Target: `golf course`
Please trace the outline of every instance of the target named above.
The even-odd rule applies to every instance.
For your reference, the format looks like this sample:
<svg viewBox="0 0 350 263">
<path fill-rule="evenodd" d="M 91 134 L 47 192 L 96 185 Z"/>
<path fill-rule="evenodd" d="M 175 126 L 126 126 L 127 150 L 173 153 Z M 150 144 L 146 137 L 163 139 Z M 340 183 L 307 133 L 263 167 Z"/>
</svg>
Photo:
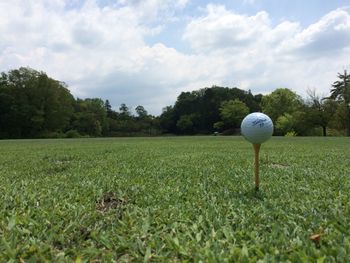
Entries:
<svg viewBox="0 0 350 263">
<path fill-rule="evenodd" d="M 175 137 L 49 139 L 27 140 L 0 140 L 0 262 L 223 262 L 350 262 L 350 139 L 345 137 L 273 137 L 260 148 L 260 188 L 257 192 L 254 187 L 254 153 L 252 145 L 239 136 L 181 136 Z"/>
</svg>

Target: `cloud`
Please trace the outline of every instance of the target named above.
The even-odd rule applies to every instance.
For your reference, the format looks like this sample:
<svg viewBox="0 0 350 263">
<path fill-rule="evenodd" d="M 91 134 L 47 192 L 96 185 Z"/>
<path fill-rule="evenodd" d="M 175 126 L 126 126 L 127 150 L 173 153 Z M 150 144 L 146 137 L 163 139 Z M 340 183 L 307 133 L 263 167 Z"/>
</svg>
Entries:
<svg viewBox="0 0 350 263">
<path fill-rule="evenodd" d="M 24 4 L 20 0 L 12 3 L 1 2 L 1 10 L 8 10 L 7 16 L 1 16 L 0 31 L 1 35 L 6 37 L 1 39 L 0 46 L 4 47 L 0 52 L 0 64 L 2 71 L 27 65 L 46 72 L 51 76 L 66 82 L 73 94 L 79 97 L 90 97 L 95 96 L 110 100 L 116 108 L 121 103 L 127 103 L 131 106 L 144 105 L 150 112 L 159 113 L 164 106 L 173 103 L 178 93 L 187 88 L 196 89 L 190 83 L 204 77 L 210 81 L 217 81 L 214 64 L 208 70 L 204 65 L 209 59 L 185 55 L 160 43 L 150 46 L 145 43 L 144 38 L 150 34 L 154 34 L 154 27 L 146 22 L 151 18 L 157 19 L 157 13 L 167 10 L 172 14 L 173 10 L 184 8 L 187 2 L 183 0 L 175 1 L 135 1 L 127 2 L 119 1 L 118 6 L 99 6 L 97 2 L 91 0 L 79 5 L 67 7 L 68 1 L 52 1 L 40 0 Z"/>
<path fill-rule="evenodd" d="M 184 12 L 188 3 L 188 0 L 134 0 L 104 1 L 105 5 L 93 0 L 79 1 L 57 0 L 44 0 L 28 1 L 14 0 L 10 2 L 0 0 L 0 10 L 6 10 L 0 17 L 0 70 L 5 71 L 22 66 L 28 66 L 47 72 L 50 76 L 66 82 L 74 95 L 80 97 L 99 97 L 110 100 L 115 109 L 122 103 L 132 106 L 143 105 L 152 114 L 159 114 L 164 106 L 174 103 L 181 91 L 193 90 L 213 85 L 234 86 L 265 93 L 282 86 L 302 93 L 309 87 L 319 88 L 322 93 L 327 92 L 338 71 L 350 66 L 349 13 L 342 9 L 334 10 L 306 28 L 302 28 L 298 22 L 285 21 L 273 26 L 268 13 L 263 10 L 251 16 L 236 13 L 222 5 L 208 5 L 200 15 L 189 19 Z M 169 21 L 173 19 L 183 19 L 186 24 L 182 35 L 177 38 L 192 47 L 192 51 L 184 53 L 159 41 L 151 45 L 145 40 L 150 36 L 156 38 L 163 30 L 167 30 Z"/>
<path fill-rule="evenodd" d="M 263 10 L 252 16 L 236 13 L 221 5 L 208 5 L 203 16 L 194 18 L 187 26 L 183 38 L 189 43 L 196 54 L 204 54 L 218 58 L 225 58 L 226 64 L 230 69 L 223 79 L 223 83 L 235 83 L 241 87 L 251 89 L 255 92 L 268 92 L 280 86 L 288 87 L 304 95 L 306 88 L 311 86 L 319 88 L 323 92 L 328 92 L 330 84 L 334 79 L 337 71 L 341 71 L 343 67 L 349 66 L 350 56 L 349 50 L 350 44 L 350 18 L 349 13 L 342 9 L 334 10 L 306 28 L 302 28 L 298 22 L 284 21 L 272 27 L 269 15 Z"/>
<path fill-rule="evenodd" d="M 241 48 L 250 45 L 259 40 L 257 37 L 263 35 L 269 28 L 270 21 L 267 13 L 263 11 L 258 13 L 254 16 L 248 16 L 236 14 L 227 10 L 224 6 L 208 5 L 206 11 L 206 15 L 202 17 L 192 20 L 187 26 L 183 38 L 189 41 L 193 49 L 198 52 L 209 52 L 225 48 Z"/>
<path fill-rule="evenodd" d="M 283 53 L 291 52 L 305 58 L 324 56 L 333 56 L 337 53 L 341 52 L 348 47 L 350 47 L 350 15 L 344 9 L 338 9 L 329 13 L 323 17 L 317 22 L 311 25 L 305 29 L 299 32 L 292 38 L 282 44 L 280 48 Z"/>
</svg>

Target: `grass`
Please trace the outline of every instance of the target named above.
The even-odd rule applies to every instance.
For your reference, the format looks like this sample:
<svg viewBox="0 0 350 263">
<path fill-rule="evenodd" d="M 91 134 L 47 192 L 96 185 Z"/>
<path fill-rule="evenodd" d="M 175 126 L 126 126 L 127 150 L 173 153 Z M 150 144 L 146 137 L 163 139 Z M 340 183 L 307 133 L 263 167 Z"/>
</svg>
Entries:
<svg viewBox="0 0 350 263">
<path fill-rule="evenodd" d="M 166 138 L 137 138 L 0 141 L 0 261 L 43 262 L 47 261 L 64 262 L 106 261 L 131 262 L 201 262 L 348 262 L 350 254 L 350 138 L 274 138 L 261 147 L 261 184 L 259 193 L 254 191 L 253 165 L 253 147 L 240 137 L 171 137 Z"/>
</svg>

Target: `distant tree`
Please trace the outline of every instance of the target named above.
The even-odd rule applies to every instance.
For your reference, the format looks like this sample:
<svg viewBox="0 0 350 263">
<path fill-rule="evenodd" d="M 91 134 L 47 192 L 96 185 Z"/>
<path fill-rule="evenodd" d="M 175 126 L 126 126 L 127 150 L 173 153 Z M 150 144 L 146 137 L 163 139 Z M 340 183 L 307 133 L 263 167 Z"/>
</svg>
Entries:
<svg viewBox="0 0 350 263">
<path fill-rule="evenodd" d="M 155 135 L 159 135 L 161 130 L 160 122 L 160 118 L 159 116 L 155 117 L 156 116 L 151 116 L 151 124 L 149 130 L 149 134 L 150 136 Z"/>
<path fill-rule="evenodd" d="M 67 135 L 112 136 L 150 135 L 159 133 L 160 119 L 149 115 L 143 106 L 138 106 L 136 111 L 138 116 L 134 117 L 130 112 L 128 107 L 123 103 L 120 107 L 120 113 L 113 110 L 110 104 L 109 100 L 103 101 L 98 98 L 75 99 L 70 93 L 66 84 L 48 77 L 44 72 L 40 72 L 30 68 L 21 68 L 12 70 L 7 73 L 3 72 L 0 75 L 0 138 L 58 137 L 70 131 Z M 176 122 L 174 125 L 176 130 Z"/>
<path fill-rule="evenodd" d="M 320 98 L 320 96 L 318 96 L 314 90 L 309 90 L 307 91 L 309 99 L 308 101 L 309 109 L 308 108 L 309 121 L 314 125 L 322 127 L 323 136 L 327 136 L 327 128 L 334 117 L 335 114 L 337 110 L 337 104 L 334 100 L 325 98 Z"/>
<path fill-rule="evenodd" d="M 343 130 L 347 128 L 348 112 L 347 105 L 346 107 L 345 103 L 339 103 L 337 105 L 335 113 L 331 119 L 330 124 L 329 122 L 330 127 L 334 128 L 338 130 Z"/>
<path fill-rule="evenodd" d="M 93 131 L 92 135 L 97 136 L 101 136 L 102 134 L 102 128 L 101 124 L 99 120 L 95 120 L 94 122 Z"/>
<path fill-rule="evenodd" d="M 303 105 L 299 107 L 300 108 L 292 113 L 291 113 L 293 120 L 293 130 L 297 135 L 304 136 L 309 135 L 312 130 L 313 130 L 314 126 L 314 124 L 308 120 L 307 107 L 304 105 Z"/>
<path fill-rule="evenodd" d="M 165 132 L 172 133 L 176 133 L 177 131 L 176 122 L 177 124 L 177 117 L 175 112 L 174 107 L 170 106 L 166 106 L 168 107 L 163 108 L 162 114 L 160 115 L 159 120 L 160 126 L 164 133 Z"/>
<path fill-rule="evenodd" d="M 135 110 L 137 115 L 136 120 L 138 124 L 139 128 L 142 133 L 147 134 L 151 136 L 152 134 L 153 129 L 156 128 L 157 123 L 152 115 L 148 115 L 148 113 L 144 107 L 140 105 L 135 108 Z"/>
<path fill-rule="evenodd" d="M 138 118 L 141 119 L 145 119 L 148 115 L 148 113 L 143 106 L 140 105 L 136 107 L 135 110 Z"/>
<path fill-rule="evenodd" d="M 77 98 L 75 113 L 72 126 L 72 129 L 77 130 L 79 133 L 94 136 L 100 136 L 103 134 L 107 134 L 109 129 L 109 124 L 107 121 L 107 112 L 105 107 L 105 103 L 101 99 L 97 98 L 88 98 L 83 100 Z"/>
<path fill-rule="evenodd" d="M 250 91 L 247 91 L 235 88 L 213 86 L 209 88 L 204 88 L 190 92 L 182 92 L 177 99 L 174 106 L 166 109 L 160 117 L 161 125 L 165 131 L 175 133 L 183 133 L 176 124 L 184 114 L 194 116 L 192 120 L 193 127 L 192 128 L 192 132 L 199 133 L 211 133 L 218 128 L 214 128 L 214 124 L 221 121 L 220 110 L 221 104 L 226 101 L 238 99 L 246 104 L 250 112 L 260 110 L 259 104 L 261 100 L 261 96 L 253 96 Z"/>
<path fill-rule="evenodd" d="M 119 108 L 119 112 L 120 112 L 119 114 L 121 118 L 125 119 L 129 119 L 131 117 L 131 113 L 128 106 L 124 103 L 122 103 Z"/>
<path fill-rule="evenodd" d="M 249 113 L 249 109 L 244 102 L 243 102 L 238 99 L 234 99 L 234 100 L 227 101 L 222 103 L 220 109 L 220 115 L 225 125 L 229 128 L 238 128 L 244 117 Z"/>
<path fill-rule="evenodd" d="M 0 77 L 0 136 L 12 138 L 39 137 L 51 133 L 57 133 L 65 131 L 68 127 L 73 113 L 74 98 L 70 93 L 65 83 L 53 79 L 47 76 L 44 72 L 40 72 L 30 68 L 23 68 L 11 70 L 7 73 L 2 73 Z"/>
<path fill-rule="evenodd" d="M 332 85 L 331 94 L 329 98 L 337 101 L 343 104 L 344 104 L 347 109 L 347 118 L 346 122 L 347 130 L 347 135 L 350 136 L 350 76 L 345 69 L 343 74 L 338 73 L 338 76 L 339 80 L 334 82 Z"/>
<path fill-rule="evenodd" d="M 275 126 L 274 133 L 276 135 L 285 135 L 288 133 L 292 133 L 301 136 L 305 136 L 310 134 L 315 126 L 309 118 L 310 118 L 309 111 L 307 106 L 303 104 L 303 105 L 299 106 L 298 109 L 290 113 L 284 113 L 283 115 L 279 116 L 275 122 Z"/>
<path fill-rule="evenodd" d="M 183 133 L 192 133 L 193 131 L 193 115 L 182 115 L 179 120 L 178 120 L 176 125 L 179 130 Z"/>
<path fill-rule="evenodd" d="M 42 74 L 38 79 L 37 90 L 33 92 L 36 94 L 41 94 L 40 99 L 34 101 L 37 109 L 37 116 L 43 119 L 42 127 L 44 131 L 51 132 L 64 131 L 68 126 L 70 122 L 73 112 L 74 99 L 70 93 L 66 84 L 49 78 L 46 74 Z"/>
<path fill-rule="evenodd" d="M 263 112 L 270 116 L 273 122 L 276 122 L 279 117 L 287 113 L 291 114 L 299 109 L 303 104 L 302 99 L 295 93 L 288 89 L 284 88 L 279 88 L 274 91 L 270 94 L 262 97 L 262 108 Z"/>
<path fill-rule="evenodd" d="M 198 98 L 199 100 L 198 92 L 194 92 L 182 92 L 178 97 L 174 107 L 176 111 L 179 116 L 193 113 L 197 111 L 198 103 L 199 103 Z"/>
<path fill-rule="evenodd" d="M 259 104 L 251 93 L 237 88 L 231 88 L 214 86 L 212 87 L 203 89 L 202 93 L 203 95 L 200 101 L 200 106 L 195 107 L 199 110 L 201 122 L 201 130 L 207 130 L 211 132 L 218 129 L 213 127 L 215 123 L 222 121 L 222 117 L 220 112 L 220 108 L 223 102 L 238 99 L 243 102 L 248 106 L 250 112 L 256 111 L 260 110 Z"/>
<path fill-rule="evenodd" d="M 108 99 L 105 101 L 105 108 L 107 113 L 107 117 L 112 117 L 113 112 L 112 107 Z"/>
<path fill-rule="evenodd" d="M 279 116 L 275 123 L 275 125 L 276 133 L 279 135 L 284 135 L 288 133 L 289 132 L 295 132 L 294 129 L 294 119 L 292 115 L 288 113 L 286 113 L 281 116 Z"/>
<path fill-rule="evenodd" d="M 214 129 L 218 131 L 222 131 L 224 129 L 225 125 L 226 124 L 222 121 L 220 121 L 213 124 Z"/>
</svg>

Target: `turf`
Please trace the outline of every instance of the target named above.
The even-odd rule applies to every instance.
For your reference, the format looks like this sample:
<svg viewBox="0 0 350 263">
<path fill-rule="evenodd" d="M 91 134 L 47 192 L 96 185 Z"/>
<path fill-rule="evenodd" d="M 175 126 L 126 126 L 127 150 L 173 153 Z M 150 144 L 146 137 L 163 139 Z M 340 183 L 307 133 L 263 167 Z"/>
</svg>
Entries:
<svg viewBox="0 0 350 263">
<path fill-rule="evenodd" d="M 206 137 L 87 139 L 0 141 L 0 261 L 42 262 L 46 261 L 65 262 L 105 261 L 132 262 L 201 262 L 348 262 L 350 254 L 350 138 L 274 138 L 261 147 L 261 187 L 259 192 L 254 192 L 253 163 L 253 147 L 240 137 Z"/>
</svg>

